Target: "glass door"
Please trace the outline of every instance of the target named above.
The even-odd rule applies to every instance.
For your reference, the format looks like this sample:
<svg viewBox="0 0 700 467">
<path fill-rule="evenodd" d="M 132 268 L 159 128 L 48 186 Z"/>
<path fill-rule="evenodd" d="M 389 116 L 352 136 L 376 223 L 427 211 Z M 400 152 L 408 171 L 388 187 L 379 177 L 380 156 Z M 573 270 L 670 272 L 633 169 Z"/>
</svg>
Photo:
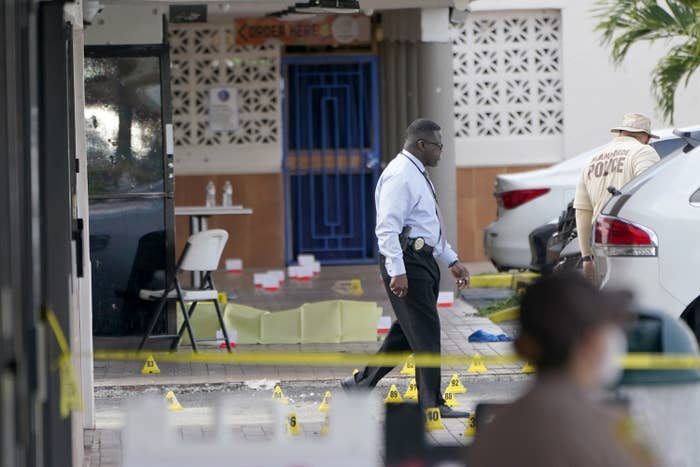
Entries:
<svg viewBox="0 0 700 467">
<path fill-rule="evenodd" d="M 86 47 L 85 70 L 85 112 L 90 203 L 90 244 L 93 284 L 93 328 L 95 336 L 118 336 L 137 335 L 143 332 L 155 304 L 139 299 L 139 289 L 162 289 L 174 270 L 174 242 L 172 148 L 166 148 L 166 126 L 170 124 L 167 45 L 142 47 L 120 46 Z M 162 332 L 172 326 L 166 313 L 159 327 Z"/>
</svg>

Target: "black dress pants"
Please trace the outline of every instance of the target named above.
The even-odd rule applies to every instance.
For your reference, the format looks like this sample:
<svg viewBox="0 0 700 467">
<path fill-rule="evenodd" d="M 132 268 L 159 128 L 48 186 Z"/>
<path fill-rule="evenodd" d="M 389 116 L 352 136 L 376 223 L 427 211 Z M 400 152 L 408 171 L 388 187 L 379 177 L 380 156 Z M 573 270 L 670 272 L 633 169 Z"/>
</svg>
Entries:
<svg viewBox="0 0 700 467">
<path fill-rule="evenodd" d="M 438 265 L 431 253 L 415 251 L 409 248 L 403 255 L 408 282 L 408 294 L 400 299 L 390 289 L 390 278 L 385 267 L 385 258 L 380 255 L 380 271 L 397 320 L 393 324 L 378 353 L 404 352 L 441 354 L 440 331 L 440 324 L 437 308 L 437 298 L 439 290 L 440 272 Z M 416 380 L 420 404 L 424 409 L 441 405 L 444 401 L 440 392 L 441 376 L 441 369 L 437 367 L 429 368 L 416 367 Z M 394 367 L 368 367 L 356 375 L 356 380 L 360 386 L 373 387 Z"/>
</svg>

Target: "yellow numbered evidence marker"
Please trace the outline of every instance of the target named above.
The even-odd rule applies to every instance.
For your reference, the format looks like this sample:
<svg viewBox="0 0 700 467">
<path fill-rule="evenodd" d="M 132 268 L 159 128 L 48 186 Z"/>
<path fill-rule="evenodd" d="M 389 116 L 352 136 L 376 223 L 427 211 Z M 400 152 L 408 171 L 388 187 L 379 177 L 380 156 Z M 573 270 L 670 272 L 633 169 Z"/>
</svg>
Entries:
<svg viewBox="0 0 700 467">
<path fill-rule="evenodd" d="M 426 427 L 427 431 L 433 431 L 444 430 L 444 426 L 442 422 L 440 412 L 438 407 L 434 407 L 426 409 Z"/>
<path fill-rule="evenodd" d="M 272 396 L 272 400 L 274 400 L 283 404 L 288 404 L 288 400 L 287 399 L 283 393 L 281 387 L 278 385 L 276 385 Z"/>
<path fill-rule="evenodd" d="M 384 402 L 388 404 L 393 403 L 400 403 L 404 402 L 398 390 L 395 385 L 392 385 L 385 399 L 384 398 Z"/>
<path fill-rule="evenodd" d="M 412 379 L 403 397 L 404 399 L 409 400 L 418 400 L 418 393 L 417 386 L 415 378 L 413 379 Z"/>
<path fill-rule="evenodd" d="M 447 392 L 455 394 L 463 394 L 467 392 L 467 390 L 462 384 L 457 374 L 453 374 L 453 375 L 447 388 L 446 391 Z"/>
<path fill-rule="evenodd" d="M 472 437 L 475 435 L 476 431 L 476 425 L 475 414 L 471 413 L 469 416 L 464 436 Z"/>
<path fill-rule="evenodd" d="M 183 408 L 177 399 L 173 391 L 169 391 L 166 395 L 165 397 L 165 401 L 167 405 L 167 409 L 171 411 L 181 411 L 184 409 Z"/>
<path fill-rule="evenodd" d="M 443 396 L 443 397 L 445 401 L 445 405 L 449 407 L 455 407 L 459 406 L 454 393 L 453 393 L 446 391 Z"/>
<path fill-rule="evenodd" d="M 149 355 L 145 362 L 143 367 L 141 371 L 142 374 L 157 374 L 161 373 L 152 355 Z"/>
<path fill-rule="evenodd" d="M 415 376 L 415 364 L 413 356 L 409 356 L 400 372 L 400 375 L 405 376 Z"/>
<path fill-rule="evenodd" d="M 288 418 L 287 425 L 287 430 L 288 434 L 293 435 L 298 435 L 301 433 L 297 417 L 295 413 L 290 413 Z"/>
<path fill-rule="evenodd" d="M 328 435 L 329 431 L 329 421 L 328 414 L 326 414 L 322 426 L 320 430 L 320 436 L 324 436 Z"/>
<path fill-rule="evenodd" d="M 362 286 L 361 281 L 360 279 L 352 279 L 350 282 L 350 292 L 354 295 L 358 296 L 362 296 L 363 294 L 363 290 Z"/>
<path fill-rule="evenodd" d="M 220 304 L 222 305 L 226 305 L 227 303 L 227 297 L 226 293 L 222 292 L 218 292 L 217 294 L 217 298 Z"/>
<path fill-rule="evenodd" d="M 330 408 L 331 399 L 331 395 L 330 391 L 326 391 L 326 392 L 322 401 L 319 407 L 319 411 L 321 412 L 325 412 L 329 410 Z"/>
<path fill-rule="evenodd" d="M 475 353 L 472 359 L 471 365 L 469 367 L 467 371 L 469 373 L 487 373 L 487 369 L 483 362 L 481 355 L 479 353 Z"/>
</svg>

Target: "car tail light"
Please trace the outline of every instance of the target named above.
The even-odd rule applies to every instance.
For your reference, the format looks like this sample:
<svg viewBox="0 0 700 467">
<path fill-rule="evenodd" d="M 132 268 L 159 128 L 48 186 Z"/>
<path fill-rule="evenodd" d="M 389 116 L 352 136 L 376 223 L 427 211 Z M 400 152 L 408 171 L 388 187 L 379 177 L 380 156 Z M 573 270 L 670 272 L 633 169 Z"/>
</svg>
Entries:
<svg viewBox="0 0 700 467">
<path fill-rule="evenodd" d="M 541 188 L 539 189 L 532 189 L 516 190 L 499 193 L 495 195 L 502 204 L 505 209 L 512 209 L 543 195 L 551 191 L 549 188 Z"/>
<path fill-rule="evenodd" d="M 607 256 L 657 256 L 658 241 L 655 233 L 647 228 L 616 217 L 606 216 L 600 215 L 596 221 L 594 235 L 594 242 L 603 247 L 604 251 Z"/>
</svg>

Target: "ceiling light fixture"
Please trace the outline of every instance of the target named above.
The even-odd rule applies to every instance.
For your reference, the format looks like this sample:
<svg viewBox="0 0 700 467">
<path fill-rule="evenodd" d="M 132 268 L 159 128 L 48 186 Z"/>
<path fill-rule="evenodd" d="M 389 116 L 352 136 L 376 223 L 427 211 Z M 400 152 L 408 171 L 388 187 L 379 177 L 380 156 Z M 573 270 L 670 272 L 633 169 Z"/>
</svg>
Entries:
<svg viewBox="0 0 700 467">
<path fill-rule="evenodd" d="M 265 16 L 271 17 L 275 17 L 282 21 L 296 21 L 309 19 L 315 17 L 315 14 L 309 13 L 304 13 L 296 12 L 294 8 L 291 7 L 286 10 L 279 11 L 271 13 Z"/>
<path fill-rule="evenodd" d="M 360 12 L 359 0 L 311 0 L 304 3 L 296 3 L 293 8 L 295 12 L 299 13 L 320 14 L 354 14 Z"/>
</svg>

